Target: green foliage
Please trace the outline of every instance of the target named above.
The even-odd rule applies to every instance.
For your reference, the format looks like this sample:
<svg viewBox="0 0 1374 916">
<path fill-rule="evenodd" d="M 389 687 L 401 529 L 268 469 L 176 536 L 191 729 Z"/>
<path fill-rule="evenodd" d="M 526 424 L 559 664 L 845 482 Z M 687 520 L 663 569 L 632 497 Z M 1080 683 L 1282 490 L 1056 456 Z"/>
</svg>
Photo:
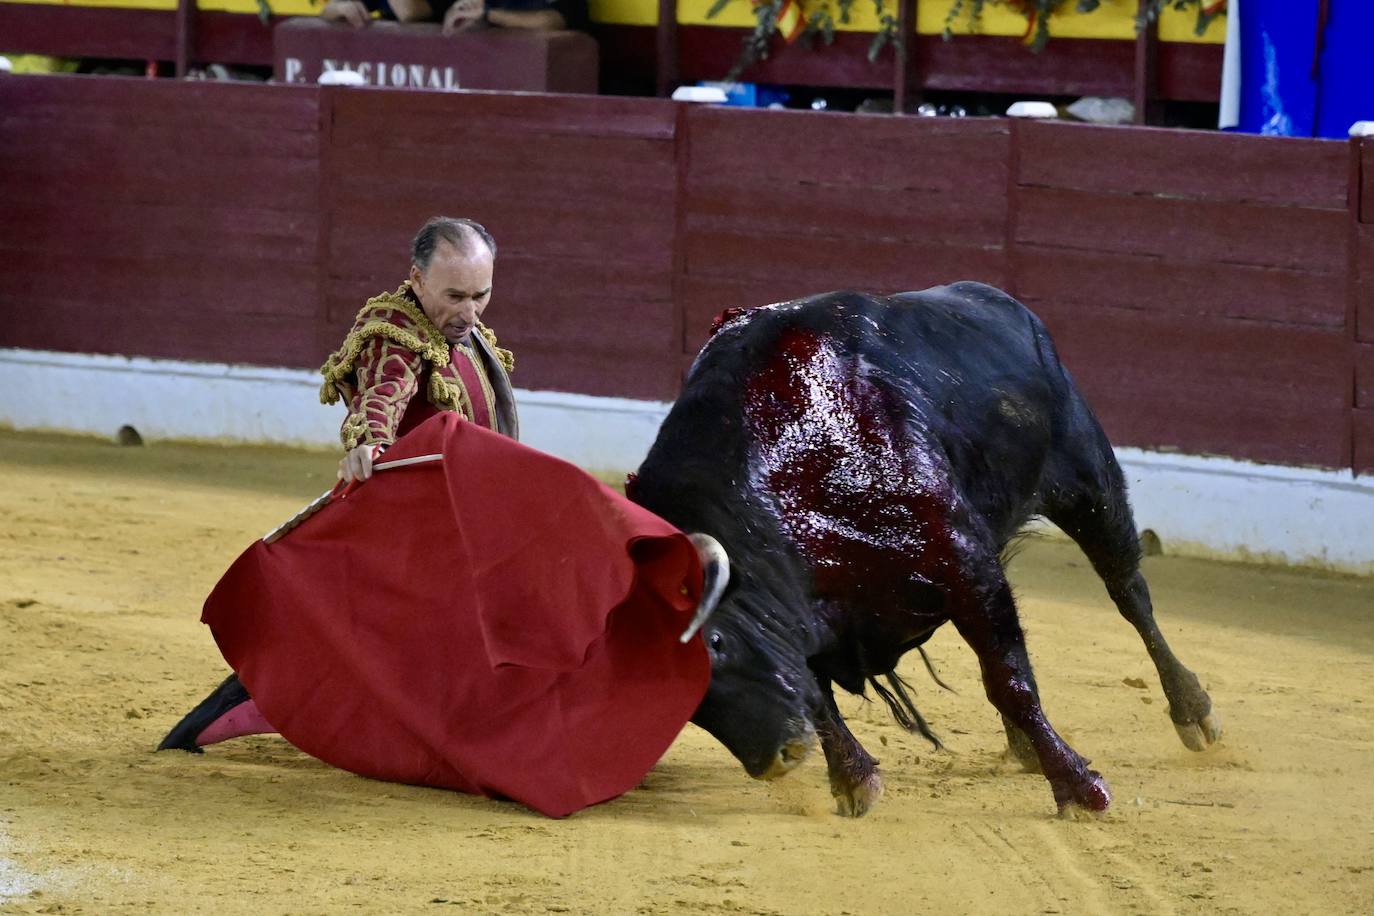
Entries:
<svg viewBox="0 0 1374 916">
<path fill-rule="evenodd" d="M 867 58 L 870 63 L 875 63 L 884 46 L 890 43 L 894 45 L 895 52 L 901 58 L 905 59 L 906 49 L 906 36 L 898 34 L 897 19 L 886 7 L 885 0 L 874 0 L 875 12 L 879 21 L 879 28 L 870 44 L 867 54 Z"/>
<path fill-rule="evenodd" d="M 726 81 L 735 81 L 745 69 L 757 62 L 768 58 L 777 21 L 785 0 L 761 0 L 754 7 L 755 23 L 749 34 L 743 39 L 741 53 L 725 77 Z M 805 47 L 813 47 L 818 37 L 825 46 L 833 43 L 837 24 L 849 24 L 854 0 L 799 0 L 805 21 L 798 41 Z M 897 54 L 904 56 L 906 52 L 905 37 L 898 34 L 894 0 L 872 0 L 880 26 L 870 43 L 867 58 L 874 63 L 884 47 L 891 44 Z M 714 0 L 706 15 L 708 19 L 716 17 L 732 0 Z"/>
<path fill-rule="evenodd" d="M 808 49 L 814 47 L 817 36 L 825 46 L 833 43 L 835 30 L 835 20 L 828 8 L 809 12 L 805 27 L 798 41 Z"/>
<path fill-rule="evenodd" d="M 1032 50 L 1037 52 L 1043 49 L 1050 37 L 1049 20 L 1051 14 L 1062 11 L 1071 0 L 951 0 L 951 6 L 946 18 L 944 38 L 949 41 L 953 36 L 952 27 L 964 14 L 976 27 L 987 4 L 1007 6 L 1034 18 L 1034 29 L 1030 42 Z M 1211 22 L 1225 12 L 1225 3 L 1216 4 L 1216 0 L 1147 0 L 1137 18 L 1137 30 L 1143 30 L 1167 8 L 1183 11 L 1194 8 L 1197 13 L 1196 34 L 1203 34 Z M 1078 14 L 1092 13 L 1100 7 L 1100 0 L 1076 0 L 1073 7 Z"/>
<path fill-rule="evenodd" d="M 741 52 L 725 77 L 726 81 L 732 82 L 738 79 L 743 70 L 760 60 L 767 59 L 772 35 L 776 27 L 777 17 L 785 0 L 766 0 L 754 6 L 755 26 L 743 40 Z M 714 15 L 723 4 L 717 3 L 707 17 Z"/>
<path fill-rule="evenodd" d="M 948 41 L 953 37 L 953 26 L 964 16 L 976 27 L 989 4 L 1011 7 L 1034 19 L 1030 44 L 1033 51 L 1041 51 L 1050 38 L 1049 22 L 1051 14 L 1060 12 L 1071 3 L 1078 14 L 1090 14 L 1100 7 L 1101 0 L 951 0 L 943 36 Z M 734 81 L 748 67 L 768 57 L 778 17 L 786 0 L 760 0 L 754 7 L 755 25 L 743 41 L 741 53 L 724 79 Z M 799 0 L 806 23 L 800 40 L 805 47 L 813 47 L 818 37 L 824 45 L 832 45 L 837 24 L 849 24 L 854 0 Z M 1201 36 L 1212 20 L 1225 13 L 1225 4 L 1210 0 L 1146 0 L 1137 21 L 1137 29 L 1144 30 L 1167 8 L 1183 11 L 1195 9 L 1197 14 L 1196 33 Z M 907 37 L 897 32 L 896 0 L 872 0 L 880 26 L 870 43 L 867 58 L 874 63 L 884 48 L 891 44 L 899 57 L 905 58 Z M 706 18 L 715 18 L 732 0 L 714 0 Z M 266 9 L 267 0 L 258 0 L 261 9 Z"/>
<path fill-rule="evenodd" d="M 1143 7 L 1142 14 L 1137 16 L 1137 28 L 1142 30 L 1158 18 L 1161 12 L 1168 8 L 1184 11 L 1195 7 L 1197 14 L 1195 34 L 1202 35 L 1213 20 L 1225 13 L 1226 3 L 1217 3 L 1213 0 L 1147 0 Z"/>
<path fill-rule="evenodd" d="M 943 36 L 947 41 L 953 38 L 953 26 L 966 11 L 970 22 L 976 28 L 981 19 L 984 8 L 989 4 L 1009 6 L 1029 16 L 1034 16 L 1034 30 L 1031 40 L 1031 49 L 1036 52 L 1041 51 L 1050 38 L 1048 22 L 1050 15 L 1066 4 L 1069 0 L 953 0 L 946 18 Z M 1078 0 L 1077 6 L 1078 12 L 1087 12 L 1099 6 L 1099 0 Z"/>
</svg>

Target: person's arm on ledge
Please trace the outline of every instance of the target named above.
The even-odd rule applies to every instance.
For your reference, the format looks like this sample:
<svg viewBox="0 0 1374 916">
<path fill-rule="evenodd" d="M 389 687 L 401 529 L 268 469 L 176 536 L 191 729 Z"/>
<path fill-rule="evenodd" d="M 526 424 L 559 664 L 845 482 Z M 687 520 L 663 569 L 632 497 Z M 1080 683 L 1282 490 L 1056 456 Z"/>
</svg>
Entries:
<svg viewBox="0 0 1374 916">
<path fill-rule="evenodd" d="M 321 11 L 320 16 L 327 21 L 344 22 L 356 28 L 361 28 L 369 24 L 372 14 L 367 4 L 361 0 L 330 0 Z M 380 16 L 385 19 L 393 18 L 399 22 L 428 22 L 434 19 L 434 11 L 427 0 L 391 0 L 380 5 Z"/>
<path fill-rule="evenodd" d="M 432 7 L 426 0 L 390 0 L 390 6 L 398 22 L 430 22 L 435 18 Z"/>
<path fill-rule="evenodd" d="M 371 15 L 361 0 L 330 0 L 320 12 L 320 17 L 326 21 L 345 22 L 355 28 L 361 28 L 368 24 Z"/>
<path fill-rule="evenodd" d="M 489 7 L 484 0 L 457 0 L 446 12 L 443 18 L 443 35 L 449 35 L 465 31 L 484 23 L 499 27 L 535 30 L 562 30 L 569 27 L 567 21 L 561 12 L 553 8 L 520 10 Z"/>
<path fill-rule="evenodd" d="M 562 14 L 555 9 L 531 10 L 519 10 L 489 9 L 487 13 L 487 20 L 493 25 L 505 28 L 517 28 L 541 30 L 561 30 L 566 28 L 566 22 Z"/>
</svg>

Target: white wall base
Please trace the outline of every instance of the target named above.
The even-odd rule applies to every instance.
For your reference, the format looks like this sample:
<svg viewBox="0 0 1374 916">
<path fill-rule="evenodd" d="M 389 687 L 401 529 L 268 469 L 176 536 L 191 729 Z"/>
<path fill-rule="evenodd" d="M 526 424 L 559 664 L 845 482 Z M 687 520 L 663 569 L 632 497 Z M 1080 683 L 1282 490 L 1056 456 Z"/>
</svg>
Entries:
<svg viewBox="0 0 1374 916">
<path fill-rule="evenodd" d="M 169 438 L 335 447 L 342 409 L 317 404 L 318 375 L 308 371 L 8 349 L 0 349 L 0 423 L 19 429 L 48 429 L 111 436 L 123 425 L 131 425 L 146 438 Z M 1138 528 L 1154 530 L 1167 552 L 1260 562 L 1305 565 L 1374 575 L 1374 477 L 1347 472 L 1292 468 L 1123 448 L 1116 451 L 1127 476 Z M 523 442 L 592 470 L 629 470 L 641 463 L 670 404 L 518 389 Z"/>
<path fill-rule="evenodd" d="M 1263 563 L 1303 565 L 1374 576 L 1374 476 L 1337 471 L 1267 465 L 1215 457 L 1199 457 L 1119 447 L 1116 452 L 1126 477 L 1137 528 L 1153 530 L 1162 540 L 1164 552 Z"/>
<path fill-rule="evenodd" d="M 319 404 L 320 375 L 312 371 L 0 348 L 0 423 L 19 429 L 43 429 L 113 436 L 122 425 L 132 426 L 145 438 L 267 443 L 338 449 L 343 407 Z M 665 403 L 516 389 L 523 442 L 592 470 L 633 469 L 647 452 L 670 405 Z"/>
</svg>

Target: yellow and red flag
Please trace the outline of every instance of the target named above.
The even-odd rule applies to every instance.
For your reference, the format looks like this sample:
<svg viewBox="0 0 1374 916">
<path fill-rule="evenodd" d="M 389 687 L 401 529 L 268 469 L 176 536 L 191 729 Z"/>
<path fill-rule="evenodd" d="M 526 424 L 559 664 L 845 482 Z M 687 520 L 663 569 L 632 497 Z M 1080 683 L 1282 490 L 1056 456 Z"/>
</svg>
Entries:
<svg viewBox="0 0 1374 916">
<path fill-rule="evenodd" d="M 776 30 L 787 44 L 793 43 L 803 32 L 806 22 L 806 17 L 802 9 L 799 0 L 783 0 L 777 11 L 775 26 Z M 753 0 L 754 6 L 756 7 L 769 0 Z"/>
</svg>

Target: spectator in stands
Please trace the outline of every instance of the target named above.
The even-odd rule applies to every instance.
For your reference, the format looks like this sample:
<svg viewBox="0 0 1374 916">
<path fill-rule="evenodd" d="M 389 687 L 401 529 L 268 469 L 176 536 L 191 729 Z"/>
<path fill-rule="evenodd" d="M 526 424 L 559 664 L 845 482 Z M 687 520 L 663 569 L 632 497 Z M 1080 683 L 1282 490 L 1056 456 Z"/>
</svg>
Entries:
<svg viewBox="0 0 1374 916">
<path fill-rule="evenodd" d="M 542 30 L 585 29 L 587 22 L 587 0 L 457 0 L 442 14 L 443 30 L 445 35 L 461 32 L 483 24 L 504 28 L 516 28 Z"/>
<path fill-rule="evenodd" d="M 356 28 L 364 27 L 373 17 L 401 22 L 442 22 L 444 35 L 448 35 L 483 26 L 540 30 L 585 29 L 588 20 L 586 0 L 329 0 L 320 15 L 327 20 L 347 23 Z"/>
<path fill-rule="evenodd" d="M 355 28 L 361 28 L 368 24 L 375 12 L 377 18 L 401 22 L 432 22 L 436 17 L 431 5 L 425 0 L 329 0 L 319 15 L 326 20 L 347 23 Z"/>
</svg>

